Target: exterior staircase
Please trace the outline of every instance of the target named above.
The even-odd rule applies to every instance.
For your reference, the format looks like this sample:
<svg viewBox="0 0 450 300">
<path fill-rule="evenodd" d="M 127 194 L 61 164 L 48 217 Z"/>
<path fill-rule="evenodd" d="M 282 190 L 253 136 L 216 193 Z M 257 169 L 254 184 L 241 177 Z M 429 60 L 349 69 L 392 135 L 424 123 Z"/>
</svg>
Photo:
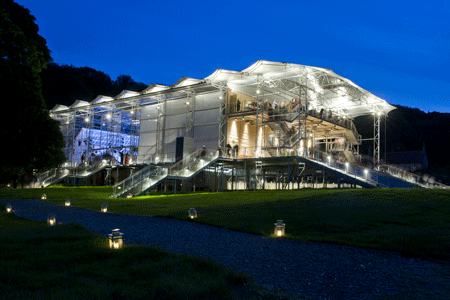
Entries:
<svg viewBox="0 0 450 300">
<path fill-rule="evenodd" d="M 125 197 L 129 195 L 141 195 L 148 190 L 167 179 L 188 179 L 193 177 L 216 161 L 219 156 L 219 151 L 217 150 L 198 149 L 187 157 L 169 166 L 158 166 L 150 165 L 142 169 L 114 186 L 114 197 Z"/>
<path fill-rule="evenodd" d="M 98 172 L 107 167 L 107 163 L 97 163 L 92 165 L 75 167 L 60 168 L 56 168 L 48 171 L 41 174 L 37 177 L 37 182 L 36 184 L 40 187 L 46 187 L 55 184 L 68 177 L 77 178 L 86 178 Z"/>
</svg>

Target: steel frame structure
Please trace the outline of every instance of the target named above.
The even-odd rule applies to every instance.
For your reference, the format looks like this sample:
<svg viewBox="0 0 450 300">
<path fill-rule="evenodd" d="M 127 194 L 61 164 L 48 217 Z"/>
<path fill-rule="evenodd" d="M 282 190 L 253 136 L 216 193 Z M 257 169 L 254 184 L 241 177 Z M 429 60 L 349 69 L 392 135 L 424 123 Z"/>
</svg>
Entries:
<svg viewBox="0 0 450 300">
<path fill-rule="evenodd" d="M 100 152 L 104 155 L 115 150 L 144 157 L 140 163 L 155 163 L 170 162 L 174 136 L 179 135 L 207 141 L 214 139 L 212 143 L 226 153 L 226 148 L 231 140 L 230 126 L 239 121 L 238 135 L 242 135 L 243 130 L 254 132 L 254 137 L 250 138 L 245 149 L 241 148 L 238 158 L 252 158 L 289 155 L 289 153 L 306 156 L 312 148 L 325 146 L 325 152 L 348 150 L 359 144 L 361 140 L 351 120 L 356 116 L 374 114 L 374 161 L 379 164 L 380 114 L 385 115 L 395 107 L 328 69 L 293 64 L 259 61 L 242 71 L 216 70 L 213 74 L 201 80 L 184 77 L 171 86 L 153 84 L 141 92 L 124 91 L 115 97 L 99 96 L 91 102 L 77 101 L 69 107 L 58 105 L 50 111 L 51 116 L 60 122 L 65 141 L 65 152 L 68 166 L 75 166 L 81 163 L 81 156 L 86 151 L 85 158 Z M 230 109 L 231 94 L 242 100 L 242 107 L 239 111 Z M 156 107 L 159 113 L 152 119 L 148 119 L 143 113 L 148 107 Z M 144 136 L 143 123 L 150 124 L 153 119 L 155 125 L 149 125 L 148 136 Z M 83 147 L 77 145 L 80 133 L 85 134 Z M 264 172 L 256 163 L 255 180 Z M 182 113 L 173 104 L 184 103 Z M 124 135 L 130 135 L 129 143 L 123 144 Z M 274 102 L 279 104 L 276 111 L 270 109 Z M 209 114 L 214 115 L 215 121 L 204 117 Z M 216 132 L 208 137 L 209 128 Z M 184 114 L 183 121 L 179 118 L 180 114 Z"/>
</svg>

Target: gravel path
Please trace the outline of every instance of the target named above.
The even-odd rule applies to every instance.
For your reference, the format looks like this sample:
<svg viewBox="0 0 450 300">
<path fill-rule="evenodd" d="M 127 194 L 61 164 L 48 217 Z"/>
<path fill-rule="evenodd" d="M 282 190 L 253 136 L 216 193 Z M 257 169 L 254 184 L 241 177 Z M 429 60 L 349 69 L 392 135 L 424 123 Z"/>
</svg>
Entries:
<svg viewBox="0 0 450 300">
<path fill-rule="evenodd" d="M 254 278 L 255 283 L 270 287 L 281 288 L 301 298 L 318 299 L 450 299 L 450 272 L 448 266 L 419 259 L 404 258 L 396 253 L 337 245 L 306 242 L 295 240 L 271 238 L 178 220 L 144 216 L 102 213 L 82 208 L 62 206 L 39 200 L 0 200 L 3 204 L 10 203 L 16 215 L 23 218 L 45 222 L 49 213 L 54 213 L 58 222 L 68 223 L 75 222 L 90 230 L 106 236 L 115 228 L 119 228 L 124 234 L 124 243 L 129 244 L 154 246 L 171 252 L 210 259 L 238 271 L 242 271 Z"/>
</svg>

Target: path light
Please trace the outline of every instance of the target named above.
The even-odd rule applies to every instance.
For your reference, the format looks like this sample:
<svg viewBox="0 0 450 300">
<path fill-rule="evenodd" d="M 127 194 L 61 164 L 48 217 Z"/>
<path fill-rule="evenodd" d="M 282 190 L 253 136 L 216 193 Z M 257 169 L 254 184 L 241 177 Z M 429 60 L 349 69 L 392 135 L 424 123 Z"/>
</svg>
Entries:
<svg viewBox="0 0 450 300">
<path fill-rule="evenodd" d="M 110 235 L 109 233 L 109 245 L 111 249 L 118 249 L 122 248 L 123 242 L 123 233 L 120 232 L 120 229 L 114 229 Z"/>
<path fill-rule="evenodd" d="M 190 208 L 190 210 L 188 212 L 188 217 L 192 219 L 197 218 L 197 212 L 195 208 Z"/>
<path fill-rule="evenodd" d="M 47 196 L 44 192 L 41 197 L 41 200 L 46 200 L 47 198 Z"/>
<path fill-rule="evenodd" d="M 56 216 L 54 214 L 50 214 L 49 216 L 48 214 L 47 221 L 48 226 L 54 226 L 56 223 Z"/>
<path fill-rule="evenodd" d="M 283 220 L 277 220 L 277 223 L 274 223 L 275 226 L 274 233 L 277 237 L 284 236 L 285 234 L 285 223 L 284 225 Z"/>
<path fill-rule="evenodd" d="M 9 213 L 12 211 L 12 206 L 8 203 L 6 206 L 6 212 Z"/>
<path fill-rule="evenodd" d="M 102 212 L 106 213 L 107 211 L 107 205 L 105 202 L 103 205 L 102 203 L 101 212 Z"/>
<path fill-rule="evenodd" d="M 68 198 L 65 202 L 65 206 L 71 206 L 71 200 L 69 199 Z"/>
</svg>

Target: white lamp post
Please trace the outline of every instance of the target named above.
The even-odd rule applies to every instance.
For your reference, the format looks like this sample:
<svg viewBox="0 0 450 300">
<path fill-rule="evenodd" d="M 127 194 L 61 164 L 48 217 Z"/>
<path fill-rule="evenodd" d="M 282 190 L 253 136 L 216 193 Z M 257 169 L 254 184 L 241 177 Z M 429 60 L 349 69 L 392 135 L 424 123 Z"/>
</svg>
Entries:
<svg viewBox="0 0 450 300">
<path fill-rule="evenodd" d="M 197 212 L 195 208 L 190 208 L 190 210 L 188 212 L 188 217 L 192 219 L 197 218 Z"/>
<path fill-rule="evenodd" d="M 326 157 L 328 158 L 328 163 L 330 167 L 331 165 L 331 156 Z"/>
<path fill-rule="evenodd" d="M 102 212 L 106 213 L 107 211 L 108 206 L 107 205 L 105 202 L 103 205 L 102 203 L 101 212 Z"/>
<path fill-rule="evenodd" d="M 69 199 L 68 198 L 65 202 L 65 206 L 70 206 L 71 204 L 71 200 Z"/>
<path fill-rule="evenodd" d="M 47 198 L 47 196 L 44 192 L 41 197 L 41 200 L 46 200 Z"/>
<path fill-rule="evenodd" d="M 349 164 L 347 161 L 345 164 L 346 168 L 346 172 L 348 173 Z"/>
<path fill-rule="evenodd" d="M 284 236 L 285 234 L 285 223 L 284 225 L 283 220 L 277 220 L 277 223 L 274 223 L 275 226 L 274 233 L 277 237 Z"/>
<path fill-rule="evenodd" d="M 6 207 L 6 212 L 8 213 L 12 212 L 12 206 L 9 204 L 7 204 Z"/>
<path fill-rule="evenodd" d="M 47 221 L 48 226 L 54 226 L 56 223 L 56 216 L 54 214 L 50 214 L 49 216 L 48 214 Z"/>
<path fill-rule="evenodd" d="M 120 232 L 120 229 L 114 229 L 110 235 L 109 233 L 109 245 L 111 249 L 118 249 L 122 248 L 123 242 L 123 233 Z"/>
<path fill-rule="evenodd" d="M 368 170 L 366 169 L 364 169 L 364 171 L 366 182 L 368 178 Z"/>
</svg>

